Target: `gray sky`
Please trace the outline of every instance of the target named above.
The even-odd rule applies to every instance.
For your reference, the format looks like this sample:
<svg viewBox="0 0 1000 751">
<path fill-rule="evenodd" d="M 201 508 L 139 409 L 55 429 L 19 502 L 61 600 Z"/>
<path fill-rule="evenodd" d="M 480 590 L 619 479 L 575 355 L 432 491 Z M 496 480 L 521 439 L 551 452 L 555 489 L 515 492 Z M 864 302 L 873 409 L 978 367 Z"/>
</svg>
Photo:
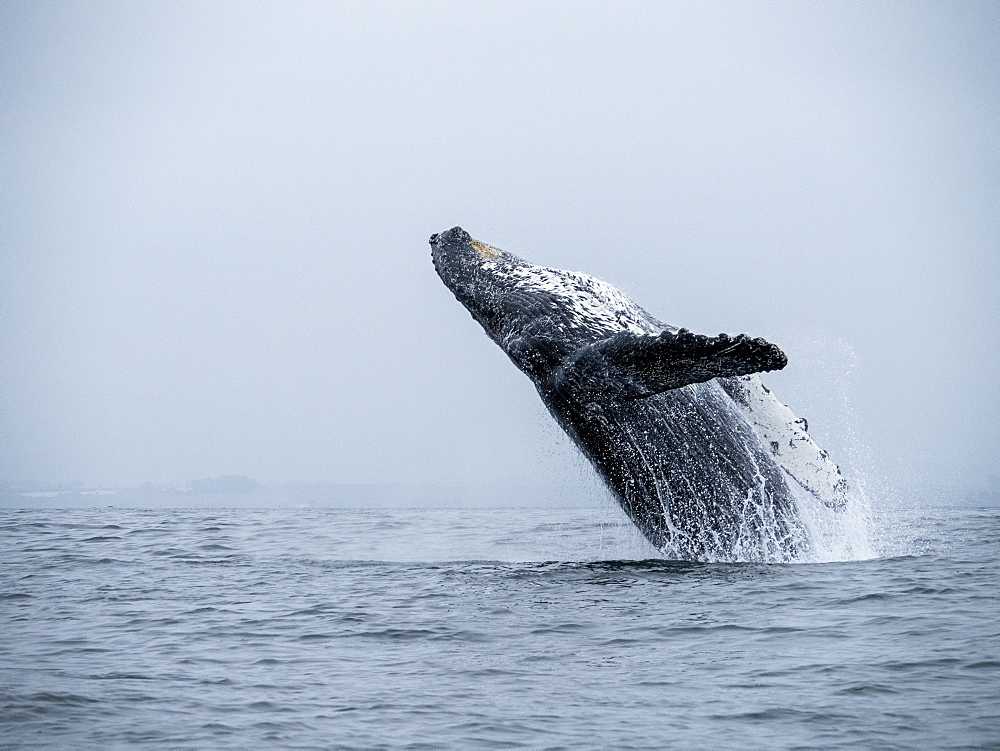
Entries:
<svg viewBox="0 0 1000 751">
<path fill-rule="evenodd" d="M 841 462 L 875 474 L 979 477 L 996 470 L 1000 453 L 1000 325 L 1000 5 L 994 2 L 932 3 L 472 3 L 59 3 L 0 3 L 0 479 L 125 483 L 243 473 L 265 481 L 566 483 L 585 471 L 523 377 L 436 279 L 426 237 L 459 223 L 477 237 L 541 264 L 584 271 L 616 283 L 654 315 L 697 331 L 763 334 L 787 348 L 791 363 L 765 379 Z"/>
</svg>

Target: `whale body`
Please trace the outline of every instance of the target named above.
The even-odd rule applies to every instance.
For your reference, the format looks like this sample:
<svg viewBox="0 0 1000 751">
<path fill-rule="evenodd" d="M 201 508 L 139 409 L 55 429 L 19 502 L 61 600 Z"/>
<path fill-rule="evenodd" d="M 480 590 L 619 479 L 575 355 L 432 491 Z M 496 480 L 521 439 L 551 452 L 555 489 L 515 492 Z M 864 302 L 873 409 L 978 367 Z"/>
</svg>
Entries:
<svg viewBox="0 0 1000 751">
<path fill-rule="evenodd" d="M 703 336 L 662 323 L 606 282 L 583 274 L 537 266 L 473 238 L 459 226 L 430 238 L 434 265 L 438 275 L 490 337 L 533 382 L 545 406 L 595 468 L 630 519 L 655 548 L 667 556 L 687 560 L 735 561 L 791 561 L 809 550 L 811 540 L 799 510 L 802 503 L 816 503 L 842 510 L 848 499 L 848 486 L 836 464 L 809 437 L 805 420 L 799 419 L 761 383 L 759 372 L 783 368 L 788 361 L 777 345 L 742 335 Z"/>
</svg>

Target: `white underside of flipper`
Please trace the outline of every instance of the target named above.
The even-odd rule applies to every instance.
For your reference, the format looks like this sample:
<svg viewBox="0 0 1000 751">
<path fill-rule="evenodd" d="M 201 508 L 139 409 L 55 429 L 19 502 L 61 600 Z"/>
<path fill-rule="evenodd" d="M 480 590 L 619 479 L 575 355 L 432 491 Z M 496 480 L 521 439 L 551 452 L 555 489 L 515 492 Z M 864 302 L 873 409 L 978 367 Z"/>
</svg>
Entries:
<svg viewBox="0 0 1000 751">
<path fill-rule="evenodd" d="M 848 495 L 848 485 L 839 468 L 826 452 L 815 443 L 806 431 L 806 420 L 797 417 L 764 386 L 758 374 L 718 380 L 733 400 L 741 414 L 790 479 L 806 490 L 825 505 L 837 508 L 845 506 Z"/>
</svg>

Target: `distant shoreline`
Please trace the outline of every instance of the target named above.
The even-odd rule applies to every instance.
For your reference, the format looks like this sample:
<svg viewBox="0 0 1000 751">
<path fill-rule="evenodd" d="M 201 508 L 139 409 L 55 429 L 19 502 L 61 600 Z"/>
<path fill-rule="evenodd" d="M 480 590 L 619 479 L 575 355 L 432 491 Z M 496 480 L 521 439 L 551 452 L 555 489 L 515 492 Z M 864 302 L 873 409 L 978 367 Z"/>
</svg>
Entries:
<svg viewBox="0 0 1000 751">
<path fill-rule="evenodd" d="M 522 507 L 550 508 L 565 507 L 598 508 L 610 501 L 609 495 L 599 487 L 489 486 L 416 486 L 385 484 L 290 484 L 278 486 L 261 486 L 250 492 L 205 493 L 189 490 L 146 491 L 137 489 L 102 490 L 48 490 L 0 491 L 0 508 L 103 508 L 110 507 L 133 508 L 290 508 L 499 508 Z"/>
</svg>

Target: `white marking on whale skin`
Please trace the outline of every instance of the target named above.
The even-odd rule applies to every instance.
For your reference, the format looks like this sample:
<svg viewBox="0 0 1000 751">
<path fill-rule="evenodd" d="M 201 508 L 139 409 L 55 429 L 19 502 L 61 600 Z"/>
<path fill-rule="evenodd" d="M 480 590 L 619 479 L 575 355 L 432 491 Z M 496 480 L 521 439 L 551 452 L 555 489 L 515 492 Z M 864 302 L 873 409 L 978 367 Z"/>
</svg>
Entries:
<svg viewBox="0 0 1000 751">
<path fill-rule="evenodd" d="M 613 333 L 625 329 L 636 334 L 657 334 L 662 330 L 651 322 L 648 314 L 621 293 L 618 289 L 604 281 L 585 274 L 523 263 L 515 266 L 502 266 L 494 262 L 483 263 L 484 270 L 500 273 L 506 280 L 514 281 L 522 290 L 557 295 L 570 316 L 583 324 L 607 329 Z"/>
<path fill-rule="evenodd" d="M 817 445 L 804 429 L 804 421 L 798 418 L 763 385 L 758 374 L 729 379 L 730 392 L 737 409 L 788 476 L 824 503 L 834 506 L 842 505 L 846 501 L 847 484 L 838 467 L 824 450 Z"/>
</svg>

